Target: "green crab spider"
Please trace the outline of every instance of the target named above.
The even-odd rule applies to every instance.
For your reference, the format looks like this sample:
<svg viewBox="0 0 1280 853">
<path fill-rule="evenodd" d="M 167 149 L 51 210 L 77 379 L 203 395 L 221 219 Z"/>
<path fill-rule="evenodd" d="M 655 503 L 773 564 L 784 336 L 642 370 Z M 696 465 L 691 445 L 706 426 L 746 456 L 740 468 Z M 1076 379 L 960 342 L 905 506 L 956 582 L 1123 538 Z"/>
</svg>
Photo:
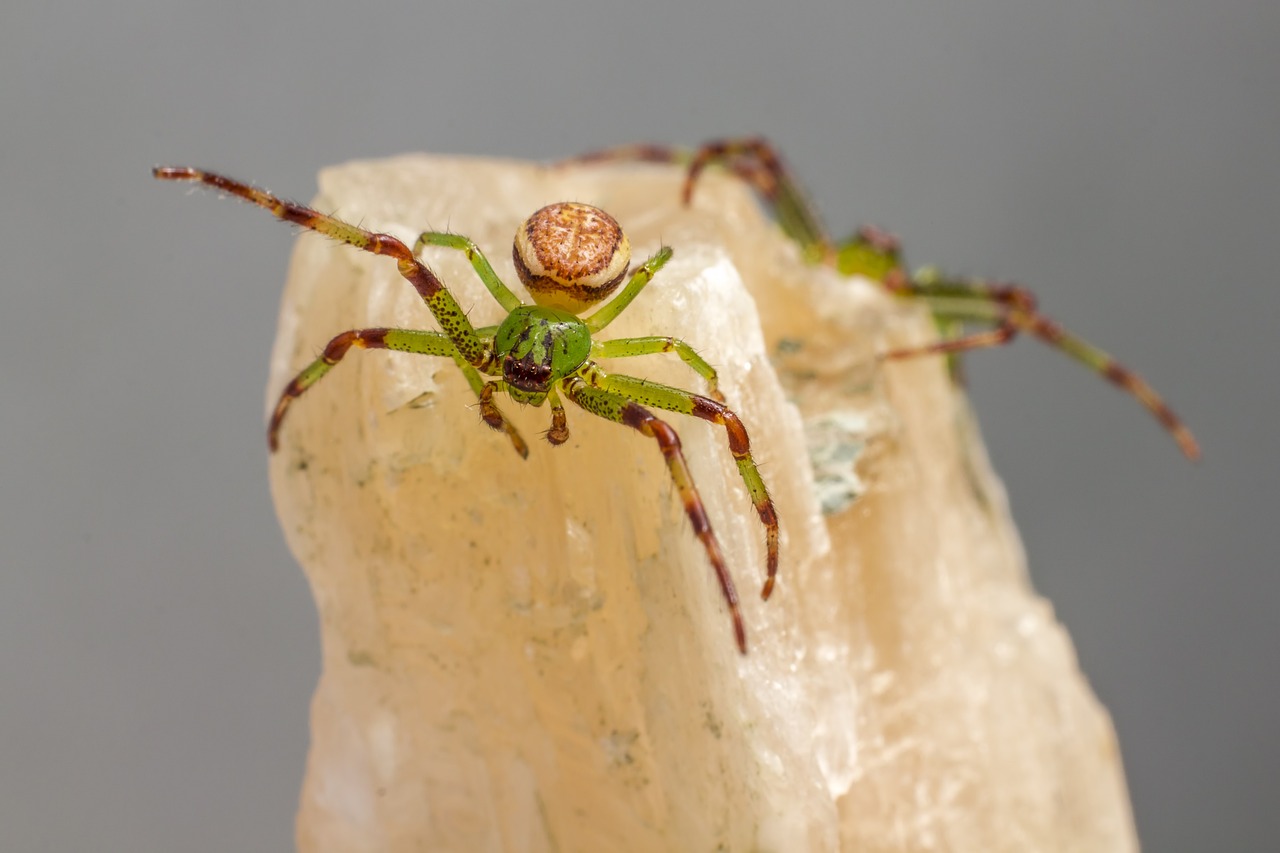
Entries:
<svg viewBox="0 0 1280 853">
<path fill-rule="evenodd" d="M 714 368 L 684 341 L 663 335 L 600 340 L 593 339 L 624 311 L 673 255 L 665 246 L 628 275 L 631 244 L 615 219 L 601 209 L 582 203 L 556 203 L 538 210 L 517 229 L 512 251 L 517 273 L 535 301 L 527 305 L 502 282 L 479 247 L 467 237 L 443 232 L 423 232 L 411 250 L 399 239 L 352 225 L 240 181 L 194 168 L 165 166 L 152 170 L 156 179 L 198 183 L 263 207 L 275 216 L 361 250 L 393 258 L 437 320 L 442 331 L 383 328 L 354 329 L 340 333 L 283 390 L 268 425 L 268 445 L 273 452 L 279 448 L 282 424 L 292 403 L 328 373 L 352 348 L 393 350 L 453 359 L 478 398 L 483 422 L 506 435 L 521 457 L 527 457 L 528 445 L 493 401 L 502 392 L 519 404 L 551 407 L 551 426 L 545 436 L 551 445 L 562 445 L 569 437 L 562 395 L 590 413 L 637 430 L 658 444 L 693 530 L 704 547 L 731 616 L 737 647 L 746 654 L 746 635 L 735 585 L 684 457 L 676 430 L 650 412 L 649 407 L 690 415 L 724 427 L 730 451 L 766 533 L 766 579 L 760 596 L 768 600 L 776 580 L 779 558 L 779 526 L 774 506 L 751 453 L 748 434 L 739 417 L 723 403 Z M 487 289 L 508 315 L 498 326 L 475 328 L 448 289 L 418 257 L 426 245 L 462 251 Z M 706 395 L 602 370 L 596 359 L 625 358 L 673 351 L 709 385 Z M 626 283 L 613 299 L 584 317 L 578 316 L 613 293 L 626 278 Z"/>
<path fill-rule="evenodd" d="M 832 241 L 819 213 L 774 146 L 760 137 L 714 140 L 695 149 L 651 144 L 631 144 L 592 152 L 565 162 L 572 163 L 623 161 L 670 163 L 687 167 L 682 200 L 690 205 L 697 179 L 708 165 L 721 165 L 753 187 L 785 233 L 797 243 L 807 261 L 829 265 L 845 276 L 858 275 L 877 281 L 890 293 L 923 302 L 931 311 L 944 337 L 931 345 L 883 353 L 881 359 L 899 359 L 939 353 L 952 358 L 963 351 L 1008 344 L 1022 331 L 1063 352 L 1134 397 L 1170 434 L 1188 460 L 1197 461 L 1201 451 L 1191 431 L 1147 381 L 1107 353 L 1039 312 L 1035 294 L 1020 285 L 947 275 L 930 266 L 909 273 L 897 238 L 875 227 L 861 227 L 843 242 Z M 969 324 L 983 328 L 970 334 L 963 333 Z M 959 366 L 953 361 L 953 376 L 958 376 Z"/>
</svg>

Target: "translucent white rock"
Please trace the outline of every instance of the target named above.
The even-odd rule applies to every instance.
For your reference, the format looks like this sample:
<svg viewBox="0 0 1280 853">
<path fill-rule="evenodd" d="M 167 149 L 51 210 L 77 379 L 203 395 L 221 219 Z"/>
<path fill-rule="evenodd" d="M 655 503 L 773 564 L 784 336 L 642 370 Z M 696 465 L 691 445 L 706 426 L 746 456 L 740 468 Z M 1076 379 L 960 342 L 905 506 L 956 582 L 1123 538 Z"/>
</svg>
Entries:
<svg viewBox="0 0 1280 853">
<path fill-rule="evenodd" d="M 738 655 L 717 586 L 652 440 L 569 405 L 571 441 L 556 449 L 539 440 L 550 414 L 499 401 L 533 446 L 527 461 L 480 422 L 473 394 L 451 361 L 396 353 L 356 351 L 292 407 L 271 465 L 273 491 L 287 540 L 311 580 L 322 623 L 324 671 L 313 705 L 313 742 L 297 825 L 302 850 L 563 851 L 1132 850 L 1137 848 L 1114 732 L 1079 672 L 1070 643 L 1048 605 L 1030 591 L 1018 538 L 965 407 L 936 359 L 879 365 L 873 354 L 926 339 L 932 324 L 922 312 L 862 283 L 806 266 L 735 181 L 709 175 L 690 211 L 678 206 L 680 173 L 657 167 L 558 170 L 520 163 L 412 156 L 324 171 L 318 207 L 410 241 L 428 227 L 471 235 L 515 289 L 510 240 L 521 219 L 552 200 L 590 201 L 612 212 L 631 236 L 637 260 L 667 243 L 676 257 L 605 335 L 673 334 L 689 341 L 720 370 L 725 397 L 743 418 L 783 522 L 781 581 L 771 601 L 759 601 L 764 538 L 720 429 L 671 414 L 743 595 L 751 653 Z M 294 256 L 273 362 L 270 397 L 337 332 L 361 326 L 436 327 L 392 262 L 304 235 Z M 460 254 L 432 248 L 426 257 L 479 326 L 503 316 Z M 613 369 L 702 391 L 702 381 L 672 355 L 615 361 Z"/>
</svg>

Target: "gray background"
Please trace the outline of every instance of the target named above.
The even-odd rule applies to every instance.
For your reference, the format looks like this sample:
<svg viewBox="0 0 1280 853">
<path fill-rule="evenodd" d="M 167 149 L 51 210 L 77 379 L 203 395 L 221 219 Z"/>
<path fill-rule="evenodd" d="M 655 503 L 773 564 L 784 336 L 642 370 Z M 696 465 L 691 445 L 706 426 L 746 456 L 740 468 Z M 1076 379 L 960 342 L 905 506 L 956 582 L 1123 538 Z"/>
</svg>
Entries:
<svg viewBox="0 0 1280 853">
<path fill-rule="evenodd" d="M 547 159 L 637 138 L 686 142 L 761 131 L 780 144 L 838 230 L 872 220 L 903 234 L 912 258 L 967 272 L 1022 278 L 1042 296 L 1049 312 L 1136 366 L 1173 400 L 1204 442 L 1206 460 L 1190 467 L 1138 406 L 1067 360 L 1030 341 L 970 359 L 973 395 L 1026 542 L 1035 581 L 1072 631 L 1086 672 L 1117 721 L 1143 845 L 1153 851 L 1274 850 L 1280 827 L 1276 473 L 1277 229 L 1280 224 L 1280 4 L 1258 0 L 1035 3 L 993 0 L 806 5 L 746 3 L 521 4 L 337 3 L 294 7 L 228 2 L 7 4 L 0 18 L 0 475 L 0 848 L 7 850 L 275 850 L 289 847 L 318 658 L 314 615 L 305 582 L 283 545 L 268 500 L 262 420 L 266 363 L 290 230 L 243 206 L 152 182 L 147 169 L 157 161 L 206 165 L 306 199 L 323 164 L 422 149 Z"/>
</svg>

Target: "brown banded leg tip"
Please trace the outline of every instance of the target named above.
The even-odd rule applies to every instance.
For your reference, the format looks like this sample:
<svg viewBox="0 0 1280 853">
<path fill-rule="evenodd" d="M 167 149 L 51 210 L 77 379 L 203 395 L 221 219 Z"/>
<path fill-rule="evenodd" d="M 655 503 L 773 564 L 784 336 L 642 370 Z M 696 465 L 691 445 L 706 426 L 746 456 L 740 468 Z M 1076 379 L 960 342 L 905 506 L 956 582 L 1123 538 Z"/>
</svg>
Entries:
<svg viewBox="0 0 1280 853">
<path fill-rule="evenodd" d="M 775 578 L 770 577 L 770 578 L 766 580 L 761 591 L 761 599 L 767 601 L 772 594 L 775 584 Z"/>
<path fill-rule="evenodd" d="M 158 166 L 153 168 L 153 177 L 163 180 L 178 180 L 191 178 L 195 176 L 195 170 L 185 167 Z"/>
<path fill-rule="evenodd" d="M 682 190 L 681 201 L 683 206 L 688 207 L 692 205 L 692 199 L 694 187 L 692 181 L 687 181 Z"/>
<path fill-rule="evenodd" d="M 747 644 L 745 626 L 739 609 L 735 605 L 731 610 L 731 617 L 733 621 L 733 625 L 736 643 L 739 651 L 743 655 L 747 654 Z"/>
</svg>

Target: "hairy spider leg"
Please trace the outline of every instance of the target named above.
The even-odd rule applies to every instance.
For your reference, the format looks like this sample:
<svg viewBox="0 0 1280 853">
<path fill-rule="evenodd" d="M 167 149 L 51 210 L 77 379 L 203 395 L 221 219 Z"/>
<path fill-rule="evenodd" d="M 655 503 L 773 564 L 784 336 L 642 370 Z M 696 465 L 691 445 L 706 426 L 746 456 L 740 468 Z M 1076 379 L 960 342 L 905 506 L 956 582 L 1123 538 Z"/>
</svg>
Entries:
<svg viewBox="0 0 1280 853">
<path fill-rule="evenodd" d="M 954 354 L 973 349 L 1004 345 L 1023 330 L 1089 368 L 1134 397 L 1169 432 L 1188 460 L 1197 460 L 1201 453 L 1192 432 L 1147 381 L 1110 355 L 1039 312 L 1036 297 L 1024 287 L 941 278 L 934 270 L 922 270 L 908 277 L 896 239 L 877 229 L 860 229 L 853 238 L 832 251 L 816 212 L 772 145 L 759 138 L 711 142 L 699 149 L 690 165 L 683 194 L 687 203 L 702 164 L 754 157 L 769 180 L 752 182 L 787 234 L 798 240 L 806 253 L 818 252 L 820 257 L 835 258 L 841 274 L 853 273 L 842 261 L 854 257 L 854 250 L 863 246 L 879 252 L 892 267 L 878 278 L 892 292 L 923 298 L 941 322 L 944 333 L 948 332 L 948 321 L 995 323 L 992 329 L 966 336 L 950 337 L 932 345 L 886 354 L 886 358 L 902 358 L 928 354 Z M 969 306 L 945 306 L 933 297 L 950 297 L 971 301 Z M 984 302 L 1001 307 L 997 312 L 984 311 L 973 303 Z"/>
<path fill-rule="evenodd" d="M 659 270 L 663 268 L 673 255 L 673 249 L 664 246 L 642 264 L 632 275 L 625 286 L 608 302 L 589 317 L 584 318 L 584 322 L 591 333 L 601 331 L 628 307 L 653 278 Z"/>
<path fill-rule="evenodd" d="M 963 282 L 942 279 L 931 269 L 908 275 L 896 238 L 878 229 L 862 228 L 840 245 L 833 245 L 815 207 L 776 150 L 767 140 L 756 138 L 715 140 L 693 150 L 652 145 L 622 146 L 585 155 L 578 162 L 629 160 L 683 164 L 689 166 L 682 195 L 688 204 L 697 178 L 707 165 L 718 164 L 730 169 L 756 190 L 785 233 L 799 244 L 807 259 L 828 263 L 844 275 L 861 274 L 880 281 L 891 292 L 924 300 L 933 311 L 945 340 L 930 346 L 895 352 L 885 357 L 900 358 L 929 354 L 953 355 L 971 349 L 1003 345 L 1011 341 L 1021 329 L 1081 363 L 1134 397 L 1171 435 L 1185 456 L 1193 461 L 1200 457 L 1199 447 L 1191 431 L 1144 379 L 1131 369 L 1038 311 L 1034 296 L 1024 288 L 1014 288 L 1019 295 L 1012 299 L 1010 287 L 977 281 Z M 935 296 L 968 299 L 971 306 L 946 312 Z M 993 329 L 966 336 L 956 326 L 965 322 L 994 324 Z M 958 380 L 963 376 L 958 362 L 951 361 L 952 375 Z M 998 307 L 999 311 L 983 310 L 981 301 Z M 945 284 L 953 285 L 948 293 L 935 290 Z"/>
<path fill-rule="evenodd" d="M 715 163 L 725 163 L 737 174 L 745 177 L 761 196 L 786 234 L 799 244 L 804 255 L 811 261 L 828 261 L 831 255 L 832 241 L 816 207 L 774 146 L 760 136 L 751 138 L 714 140 L 700 147 L 690 163 L 683 190 L 683 200 L 686 205 L 691 203 L 695 183 L 706 166 Z M 752 172 L 752 163 L 760 167 Z"/>
<path fill-rule="evenodd" d="M 730 170 L 757 191 L 786 234 L 798 244 L 810 262 L 829 261 L 833 251 L 833 243 L 818 211 L 775 147 L 759 136 L 750 138 L 713 140 L 696 149 L 652 144 L 632 144 L 598 150 L 567 160 L 562 163 L 637 162 L 665 163 L 685 166 L 688 170 L 682 190 L 682 201 L 690 205 L 697 179 L 708 165 L 720 165 Z"/>
<path fill-rule="evenodd" d="M 474 328 L 452 295 L 416 255 L 428 244 L 462 250 L 493 297 L 511 314 L 526 306 L 499 280 L 481 251 L 468 239 L 438 232 L 424 232 L 411 251 L 395 237 L 362 229 L 246 184 L 217 174 L 186 167 L 156 167 L 152 173 L 157 179 L 194 181 L 254 203 L 283 219 L 370 253 L 395 257 L 401 274 L 414 286 L 442 327 L 442 332 L 383 328 L 351 329 L 332 338 L 319 358 L 299 372 L 284 389 L 270 420 L 267 437 L 272 450 L 277 450 L 280 429 L 291 402 L 326 375 L 352 347 L 395 350 L 453 358 L 479 398 L 482 418 L 492 427 L 506 431 L 517 451 L 526 456 L 528 447 L 492 400 L 497 392 L 516 396 L 504 379 L 486 380 L 480 373 L 497 374 L 496 327 Z M 745 631 L 736 589 L 685 460 L 676 431 L 639 404 L 617 391 L 592 386 L 585 377 L 603 380 L 605 375 L 588 360 L 560 382 L 560 387 L 577 404 L 590 412 L 633 428 L 657 441 L 686 511 L 714 569 L 733 620 L 738 649 L 746 653 Z M 660 386 L 648 387 L 665 389 L 659 404 L 725 425 L 731 449 L 766 528 L 770 558 L 765 597 L 770 593 L 777 572 L 777 516 L 749 452 L 749 441 L 738 417 L 716 400 Z M 614 320 L 638 295 L 673 255 L 665 246 L 634 271 L 623 290 L 591 316 L 580 321 L 589 332 L 601 330 Z M 591 353 L 611 353 L 616 357 L 674 351 L 708 381 L 717 395 L 715 370 L 687 344 L 674 338 L 653 337 L 624 340 L 611 347 L 589 347 Z M 549 387 L 545 396 L 552 410 L 552 424 L 545 437 L 553 444 L 563 443 L 568 436 L 565 408 L 555 387 Z M 627 388 L 624 377 L 612 383 L 618 390 Z"/>
<path fill-rule="evenodd" d="M 494 404 L 485 405 L 484 393 L 487 383 L 483 376 L 473 367 L 465 362 L 455 349 L 454 358 L 480 402 L 482 420 L 494 430 L 504 432 L 508 437 L 517 453 L 523 458 L 528 458 L 529 448 L 516 428 Z"/>
<path fill-rule="evenodd" d="M 593 341 L 592 354 L 593 358 L 622 358 L 671 352 L 675 352 L 683 362 L 705 379 L 709 387 L 709 396 L 719 402 L 724 402 L 724 398 L 718 387 L 718 378 L 716 370 L 698 354 L 686 341 L 672 337 L 654 336 L 620 338 L 601 342 Z"/>
<path fill-rule="evenodd" d="M 480 337 L 452 295 L 434 273 L 417 259 L 405 244 L 390 235 L 368 231 L 299 204 L 285 200 L 252 185 L 211 172 L 188 167 L 155 167 L 152 175 L 161 180 L 192 181 L 217 189 L 262 207 L 280 219 L 291 222 L 335 240 L 376 255 L 387 255 L 396 259 L 400 274 L 412 284 L 467 364 L 489 373 L 493 365 L 492 347 Z"/>
<path fill-rule="evenodd" d="M 451 358 L 457 362 L 480 400 L 482 417 L 489 426 L 507 434 L 517 452 L 523 457 L 528 456 L 528 447 L 515 428 L 486 396 L 488 387 L 477 371 L 463 361 L 452 341 L 441 332 L 382 328 L 368 328 L 343 332 L 331 339 L 320 356 L 296 375 L 284 389 L 274 410 L 268 428 L 268 443 L 271 451 L 277 450 L 281 424 L 292 402 L 323 377 L 354 347 L 365 349 L 383 349 Z"/>
<path fill-rule="evenodd" d="M 1066 330 L 1062 325 L 1039 313 L 1034 294 L 1021 286 L 939 277 L 934 270 L 922 270 L 912 282 L 899 275 L 890 288 L 921 298 L 937 316 L 956 321 L 994 324 L 992 329 L 947 339 L 923 346 L 884 353 L 883 358 L 898 359 L 930 354 L 949 354 L 1006 344 L 1022 331 L 1030 334 L 1089 368 L 1138 400 L 1169 433 L 1189 460 L 1196 461 L 1201 453 L 1198 443 L 1191 431 L 1147 381 L 1100 348 Z"/>
<path fill-rule="evenodd" d="M 552 414 L 552 423 L 545 436 L 549 443 L 554 446 L 562 444 L 569 438 L 565 408 L 556 390 L 553 386 L 548 393 L 548 401 Z"/>
<path fill-rule="evenodd" d="M 574 375 L 563 380 L 562 386 L 567 396 L 578 405 L 592 414 L 630 427 L 655 440 L 659 446 L 696 536 L 702 542 L 718 581 L 732 620 L 735 637 L 739 651 L 745 655 L 747 649 L 745 628 L 740 608 L 738 595 L 726 562 L 683 454 L 679 437 L 674 429 L 639 404 L 619 394 L 589 385 L 581 376 Z"/>
<path fill-rule="evenodd" d="M 776 510 L 750 451 L 749 436 L 739 417 L 721 402 L 677 388 L 618 374 L 609 374 L 592 364 L 586 373 L 591 384 L 639 404 L 693 416 L 723 426 L 726 431 L 729 448 L 766 533 L 766 579 L 760 596 L 767 601 L 775 585 L 779 562 L 779 527 Z"/>
<path fill-rule="evenodd" d="M 487 258 L 477 245 L 470 238 L 446 232 L 424 232 L 418 237 L 413 249 L 414 256 L 418 257 L 427 245 L 449 248 L 463 252 L 481 280 L 489 291 L 508 313 L 525 304 L 501 280 L 496 274 Z"/>
</svg>

